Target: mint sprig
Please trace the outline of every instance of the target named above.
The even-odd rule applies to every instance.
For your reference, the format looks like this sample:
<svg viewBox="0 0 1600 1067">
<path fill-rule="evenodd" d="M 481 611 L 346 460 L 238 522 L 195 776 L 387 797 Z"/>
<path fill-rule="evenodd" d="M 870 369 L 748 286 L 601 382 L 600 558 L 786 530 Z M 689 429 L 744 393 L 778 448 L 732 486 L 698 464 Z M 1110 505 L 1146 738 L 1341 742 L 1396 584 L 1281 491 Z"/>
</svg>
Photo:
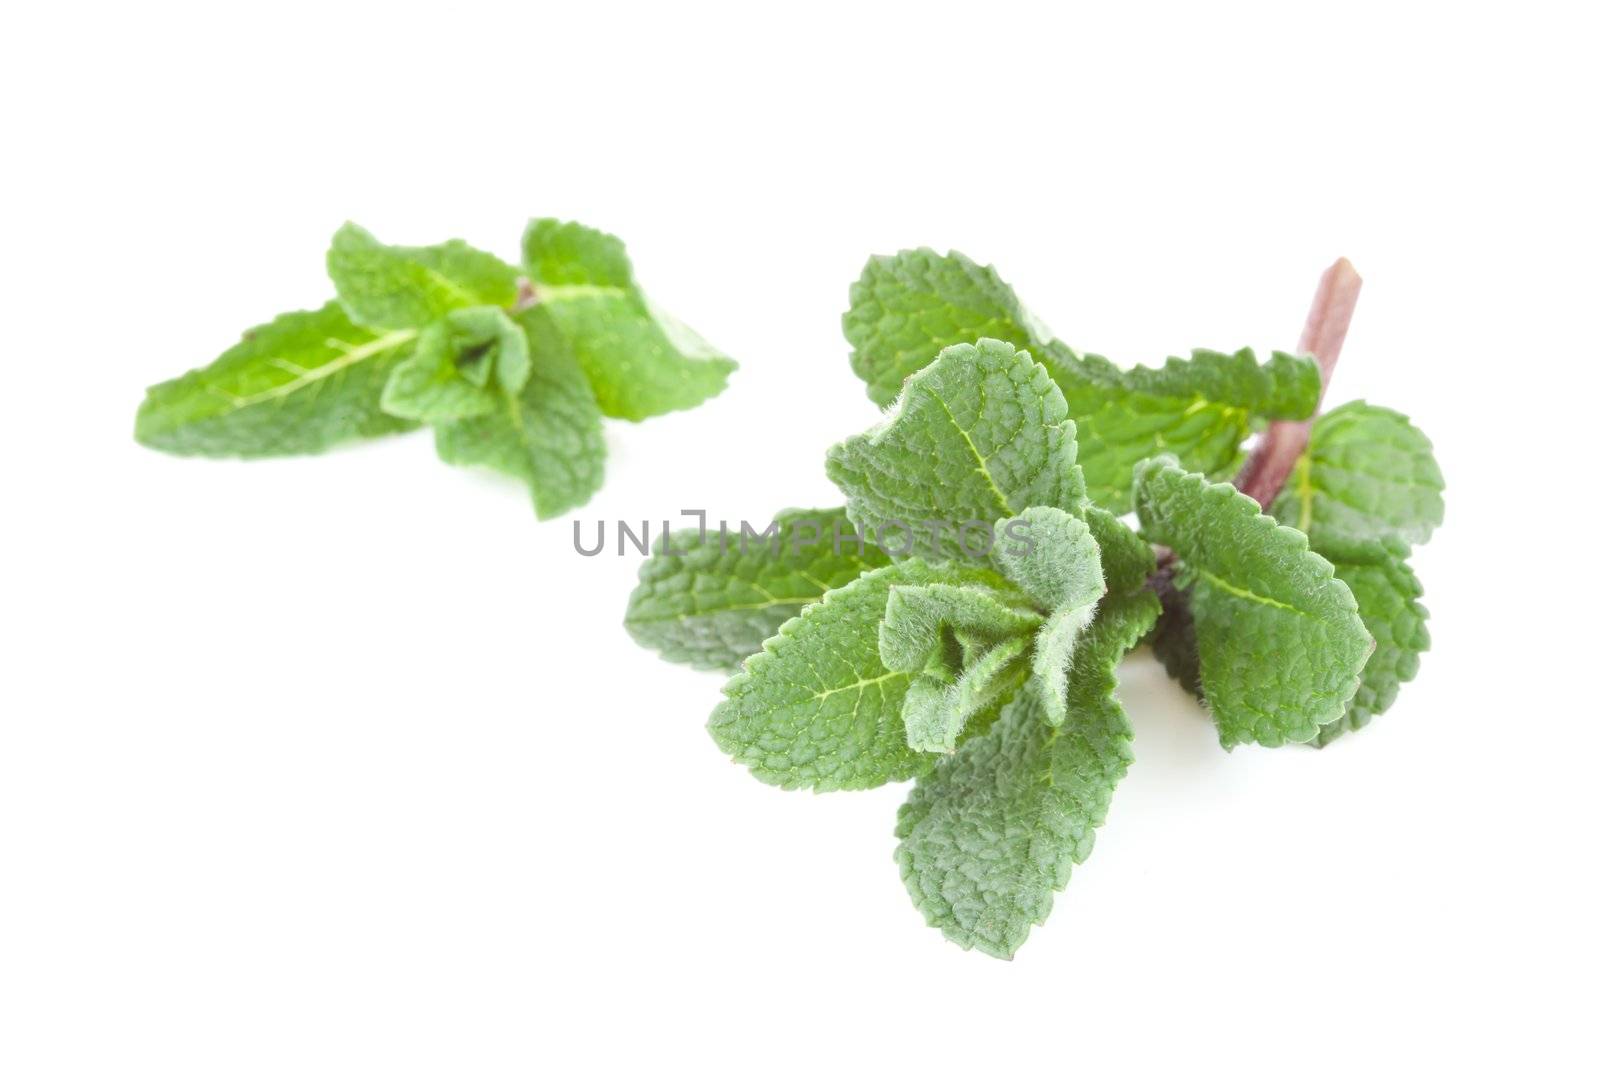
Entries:
<svg viewBox="0 0 1600 1067">
<path fill-rule="evenodd" d="M 1056 341 L 991 268 L 924 249 L 872 260 L 853 289 L 844 328 L 870 399 L 890 406 L 881 424 L 830 449 L 826 468 L 846 502 L 825 514 L 869 547 L 852 555 L 717 544 L 646 562 L 627 614 L 633 637 L 672 659 L 735 670 L 709 726 L 717 744 L 760 779 L 789 789 L 860 789 L 916 778 L 898 821 L 897 861 L 915 906 L 953 942 L 1008 958 L 1048 914 L 1073 865 L 1085 860 L 1133 755 L 1132 730 L 1114 694 L 1118 662 L 1143 639 L 1210 710 L 1223 745 L 1325 744 L 1384 712 L 1428 645 L 1419 586 L 1405 557 L 1442 521 L 1442 481 L 1426 438 L 1399 414 L 1357 402 L 1314 418 L 1326 376 L 1338 355 L 1360 280 L 1343 260 L 1325 275 L 1298 355 L 1209 352 L 1127 371 Z M 1137 511 L 1138 531 L 1117 517 Z"/>
<path fill-rule="evenodd" d="M 149 447 L 184 455 L 254 457 L 317 453 L 351 440 L 432 427 L 440 457 L 453 464 L 490 467 L 525 482 L 541 519 L 584 504 L 602 484 L 605 455 L 601 416 L 633 420 L 693 407 L 722 391 L 735 364 L 651 303 L 636 283 L 622 243 L 613 236 L 573 223 L 536 218 L 525 231 L 520 267 L 458 241 L 419 247 L 386 245 L 352 223 L 335 233 L 325 261 L 338 298 L 317 311 L 291 312 L 253 330 L 210 365 L 150 388 L 136 418 L 135 438 Z"/>
</svg>

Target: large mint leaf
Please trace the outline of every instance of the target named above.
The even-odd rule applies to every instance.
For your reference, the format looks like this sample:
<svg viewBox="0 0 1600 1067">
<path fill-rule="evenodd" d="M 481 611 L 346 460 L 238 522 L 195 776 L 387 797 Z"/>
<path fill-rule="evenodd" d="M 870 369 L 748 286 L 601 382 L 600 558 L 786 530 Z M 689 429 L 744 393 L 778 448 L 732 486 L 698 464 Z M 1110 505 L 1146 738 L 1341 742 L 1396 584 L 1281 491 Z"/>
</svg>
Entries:
<svg viewBox="0 0 1600 1067">
<path fill-rule="evenodd" d="M 135 438 L 145 445 L 179 454 L 256 457 L 321 452 L 342 441 L 413 429 L 415 424 L 392 417 L 379 408 L 386 377 L 410 350 L 416 332 L 376 330 L 354 324 L 336 302 L 319 310 L 290 312 L 246 332 L 243 339 L 206 367 L 150 388 L 136 416 Z"/>
<path fill-rule="evenodd" d="M 1258 419 L 1307 419 L 1315 410 L 1321 388 L 1315 361 L 1275 352 L 1264 364 L 1248 349 L 1232 354 L 1198 351 L 1189 359 L 1170 359 L 1160 368 L 1136 367 L 1125 372 L 1100 356 L 1081 356 L 1051 335 L 993 270 L 954 252 L 944 255 L 923 249 L 872 259 L 851 291 L 851 307 L 844 317 L 845 334 L 853 346 L 852 365 L 880 405 L 894 398 L 903 380 L 931 362 L 944 347 L 989 336 L 1027 350 L 1046 367 L 1062 389 L 1077 430 L 1088 493 L 1097 504 L 1118 513 L 1129 511 L 1133 464 L 1160 451 L 1175 454 L 1185 467 L 1213 475 L 1231 471 L 1240 459 L 1240 446 Z"/>
<path fill-rule="evenodd" d="M 1412 545 L 1426 542 L 1444 517 L 1443 479 L 1427 437 L 1398 412 L 1356 400 L 1319 416 L 1313 424 L 1309 444 L 1270 510 L 1279 520 L 1304 532 L 1318 551 L 1353 542 L 1397 538 Z"/>
<path fill-rule="evenodd" d="M 526 335 L 529 356 L 525 385 L 514 395 L 498 394 L 499 409 L 487 415 L 442 423 L 435 428 L 437 453 L 447 462 L 467 466 L 482 466 L 514 476 L 528 485 L 539 518 L 549 518 L 583 504 L 597 491 L 603 479 L 605 451 L 600 412 L 586 377 L 560 334 L 538 308 L 520 314 L 517 320 Z"/>
<path fill-rule="evenodd" d="M 841 789 L 864 789 L 911 777 L 931 767 L 934 757 L 907 747 L 901 709 L 914 675 L 885 666 L 878 654 L 878 631 L 892 590 L 898 586 L 1000 582 L 991 572 L 958 564 L 939 565 L 912 558 L 866 573 L 788 620 L 725 686 L 725 701 L 714 712 L 708 727 L 717 744 L 761 780 L 786 788 L 808 788 L 819 792 Z"/>
<path fill-rule="evenodd" d="M 1320 726 L 1338 719 L 1356 690 L 1373 643 L 1359 616 L 1356 601 L 1329 562 L 1309 549 L 1305 535 L 1261 514 L 1258 504 L 1229 485 L 1208 483 L 1201 475 L 1186 473 L 1165 457 L 1139 464 L 1135 495 L 1143 534 L 1177 552 L 1176 581 L 1189 592 L 1201 686 L 1226 749 L 1246 740 L 1269 746 L 1314 739 Z"/>
<path fill-rule="evenodd" d="M 859 541 L 842 508 L 786 510 L 775 517 L 776 533 L 762 537 L 763 531 L 722 530 L 677 529 L 642 566 L 624 618 L 629 634 L 640 644 L 656 650 L 667 660 L 713 669 L 735 669 L 786 621 L 831 590 L 841 588 L 865 572 L 890 563 L 887 555 Z"/>
<path fill-rule="evenodd" d="M 1079 514 L 1084 506 L 1083 478 L 1077 467 L 1073 426 L 1058 388 L 1028 354 L 998 340 L 951 347 L 907 382 L 900 400 L 883 426 L 835 445 L 827 455 L 827 474 L 846 494 L 849 515 L 868 537 L 876 537 L 893 553 L 908 545 L 915 553 L 935 558 L 979 553 L 990 545 L 992 523 L 1039 504 Z M 961 527 L 970 523 L 979 527 L 962 548 Z"/>
<path fill-rule="evenodd" d="M 354 322 L 378 328 L 419 328 L 453 310 L 480 305 L 510 307 L 517 298 L 517 275 L 512 267 L 459 241 L 428 247 L 388 246 L 360 227 L 349 222 L 334 235 L 327 257 L 327 267 L 341 302 Z"/>
<path fill-rule="evenodd" d="M 529 224 L 523 240 L 524 265 L 533 282 L 534 296 L 566 338 L 592 384 L 599 404 L 605 415 L 636 421 L 663 413 L 690 408 L 721 392 L 736 364 L 682 324 L 652 304 L 636 284 L 622 242 L 611 235 L 576 224 L 538 218 Z"/>
<path fill-rule="evenodd" d="M 1335 572 L 1355 596 L 1363 624 L 1373 637 L 1376 645 L 1361 674 L 1360 685 L 1342 717 L 1322 726 L 1313 742 L 1320 747 L 1349 731 L 1362 728 L 1393 704 L 1401 684 L 1416 677 L 1421 655 L 1431 644 L 1426 626 L 1428 612 L 1420 602 L 1423 587 L 1405 561 L 1403 544 L 1348 545 L 1333 557 Z"/>
<path fill-rule="evenodd" d="M 899 815 L 897 861 L 911 897 L 928 921 L 959 945 L 1008 959 L 1049 913 L 1055 893 L 1066 886 L 1073 865 L 1085 861 L 1093 846 L 1095 829 L 1104 822 L 1113 789 L 1132 761 L 1130 726 L 1114 698 L 1116 664 L 1152 624 L 1157 606 L 1151 593 L 1107 597 L 1074 658 L 1068 689 L 1069 714 L 1061 726 L 1047 722 L 1036 683 L 1031 683 L 1002 711 L 998 723 L 921 776 Z"/>
</svg>

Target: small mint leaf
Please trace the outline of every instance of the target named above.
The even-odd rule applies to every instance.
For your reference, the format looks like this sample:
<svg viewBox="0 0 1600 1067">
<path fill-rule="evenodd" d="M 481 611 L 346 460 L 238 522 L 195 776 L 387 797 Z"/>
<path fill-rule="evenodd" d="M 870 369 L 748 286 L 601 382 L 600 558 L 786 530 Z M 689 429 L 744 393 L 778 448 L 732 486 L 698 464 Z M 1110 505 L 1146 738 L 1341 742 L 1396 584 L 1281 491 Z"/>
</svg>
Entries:
<svg viewBox="0 0 1600 1067">
<path fill-rule="evenodd" d="M 589 383 L 562 338 L 537 308 L 518 316 L 517 323 L 525 335 L 528 364 L 525 385 L 514 395 L 496 394 L 497 409 L 489 414 L 446 422 L 435 427 L 435 441 L 439 457 L 452 464 L 487 467 L 515 477 L 527 484 L 539 518 L 549 518 L 583 504 L 597 491 L 603 479 L 605 452 L 600 413 Z"/>
<path fill-rule="evenodd" d="M 1044 611 L 1090 607 L 1106 592 L 1107 584 L 1102 567 L 1101 552 L 1090 526 L 1083 520 L 1056 507 L 1029 507 L 1014 518 L 996 522 L 994 559 L 998 570 L 1025 592 Z"/>
<path fill-rule="evenodd" d="M 327 255 L 327 267 L 341 302 L 353 321 L 375 328 L 419 328 L 453 310 L 480 305 L 510 306 L 516 300 L 516 275 L 512 268 L 460 242 L 421 248 L 384 245 L 362 228 L 349 222 L 335 234 Z"/>
<path fill-rule="evenodd" d="M 1396 411 L 1355 401 L 1322 414 L 1313 424 L 1309 444 L 1270 509 L 1275 518 L 1304 532 L 1318 551 L 1348 543 L 1399 539 L 1410 544 L 1424 544 L 1444 518 L 1443 477 L 1427 437 Z"/>
<path fill-rule="evenodd" d="M 736 364 L 674 318 L 657 308 L 637 286 L 622 242 L 611 235 L 572 223 L 540 218 L 530 222 L 523 240 L 524 266 L 533 281 L 534 297 L 566 339 L 591 382 L 603 414 L 633 421 L 693 407 L 721 392 Z"/>
<path fill-rule="evenodd" d="M 451 312 L 421 330 L 414 354 L 396 367 L 385 388 L 382 399 L 383 410 L 395 416 L 430 423 L 440 423 L 493 413 L 503 408 L 504 396 L 516 396 L 528 380 L 531 365 L 525 331 L 495 307 L 476 307 Z M 495 380 L 496 390 L 487 389 L 491 375 Z"/>
</svg>

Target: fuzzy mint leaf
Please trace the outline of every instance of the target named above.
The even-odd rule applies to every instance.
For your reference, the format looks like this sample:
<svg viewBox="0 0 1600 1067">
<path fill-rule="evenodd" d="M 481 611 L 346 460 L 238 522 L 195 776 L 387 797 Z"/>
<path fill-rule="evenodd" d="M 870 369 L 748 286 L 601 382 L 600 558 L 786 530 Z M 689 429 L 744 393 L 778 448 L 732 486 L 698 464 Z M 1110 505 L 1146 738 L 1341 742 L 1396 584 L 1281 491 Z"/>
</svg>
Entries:
<svg viewBox="0 0 1600 1067">
<path fill-rule="evenodd" d="M 393 369 L 380 401 L 385 411 L 395 416 L 430 423 L 443 423 L 458 419 L 493 414 L 504 405 L 504 397 L 518 394 L 530 375 L 530 359 L 525 331 L 496 307 L 475 307 L 454 311 L 421 330 L 412 355 Z"/>
<path fill-rule="evenodd" d="M 892 552 L 907 544 L 918 554 L 937 559 L 975 551 L 987 544 L 993 523 L 1039 504 L 1078 514 L 1084 507 L 1083 478 L 1077 467 L 1074 429 L 1058 387 L 1028 355 L 1001 341 L 983 340 L 974 345 L 956 345 L 908 380 L 899 402 L 880 427 L 834 446 L 827 456 L 827 474 L 845 493 L 850 517 L 868 538 L 880 537 Z M 961 527 L 978 523 L 982 543 L 962 548 Z"/>
<path fill-rule="evenodd" d="M 516 322 L 525 335 L 528 358 L 525 386 L 513 395 L 496 393 L 497 409 L 489 414 L 445 422 L 434 428 L 438 456 L 451 464 L 486 467 L 511 475 L 527 484 L 539 518 L 549 518 L 583 504 L 597 491 L 603 479 L 605 452 L 600 413 L 587 379 L 563 339 L 539 308 L 520 313 Z"/>
<path fill-rule="evenodd" d="M 1398 539 L 1411 544 L 1425 543 L 1444 517 L 1443 478 L 1428 438 L 1401 413 L 1356 400 L 1319 416 L 1312 426 L 1309 443 L 1271 509 L 1275 518 L 1304 532 L 1317 550 L 1358 542 Z"/>
<path fill-rule="evenodd" d="M 843 789 L 865 789 L 911 777 L 931 767 L 934 757 L 907 747 L 901 709 L 915 674 L 886 666 L 879 657 L 878 632 L 893 588 L 938 583 L 962 585 L 1002 582 L 991 571 L 958 564 L 935 564 L 911 557 L 859 577 L 843 588 L 833 590 L 784 624 L 728 683 L 708 727 L 717 744 L 761 780 L 785 788 L 808 788 L 819 792 Z"/>
<path fill-rule="evenodd" d="M 850 361 L 876 403 L 889 403 L 905 378 L 929 363 L 946 346 L 991 337 L 1028 350 L 1048 370 L 1062 390 L 1075 423 L 1089 497 L 1117 514 L 1131 509 L 1132 465 L 1158 452 L 1174 453 L 1185 467 L 1213 475 L 1231 471 L 1240 459 L 1240 446 L 1259 419 L 1307 419 L 1316 409 L 1321 379 L 1314 361 L 1277 352 L 1263 364 L 1248 348 L 1232 354 L 1198 351 L 1189 359 L 1170 359 L 1161 368 L 1138 367 L 1125 371 L 1098 355 L 1081 356 L 1049 333 L 991 267 L 980 266 L 958 252 L 945 255 L 922 249 L 872 258 L 851 290 L 851 307 L 844 317 L 845 334 L 853 347 Z"/>
<path fill-rule="evenodd" d="M 1142 532 L 1151 540 L 1170 546 L 1177 554 L 1176 582 L 1189 593 L 1201 687 L 1226 749 L 1246 740 L 1269 746 L 1313 739 L 1321 726 L 1339 718 L 1359 685 L 1360 672 L 1373 646 L 1350 590 L 1334 576 L 1333 565 L 1309 549 L 1305 535 L 1261 514 L 1258 504 L 1229 485 L 1208 483 L 1201 475 L 1185 473 L 1166 456 L 1139 464 L 1135 493 Z"/>
<path fill-rule="evenodd" d="M 732 669 L 761 649 L 762 642 L 777 631 L 780 625 L 831 590 L 841 588 L 865 572 L 889 564 L 889 556 L 859 541 L 842 508 L 785 510 L 775 517 L 776 532 L 763 538 L 761 532 L 728 531 L 725 544 L 720 530 L 707 532 L 703 543 L 698 528 L 672 530 L 669 544 L 660 543 L 640 569 L 639 582 L 630 599 L 625 618 L 626 629 L 637 643 L 660 652 L 664 659 L 703 668 Z"/>
<path fill-rule="evenodd" d="M 1038 607 L 1048 612 L 1061 608 L 1071 610 L 1093 605 L 1107 591 L 1100 550 L 1091 527 L 1083 520 L 1055 507 L 1029 507 L 1014 518 L 996 523 L 994 559 L 998 570 L 1028 595 Z M 1007 536 L 1008 529 L 1027 542 L 1011 543 Z"/>
<path fill-rule="evenodd" d="M 1115 788 L 1132 760 L 1130 725 L 1114 697 L 1117 663 L 1151 625 L 1157 610 L 1153 594 L 1108 597 L 1082 641 L 1068 681 L 1069 716 L 1061 726 L 1047 722 L 1036 683 L 1031 683 L 1002 711 L 997 724 L 922 775 L 898 815 L 896 859 L 911 897 L 928 922 L 963 947 L 1008 959 L 1051 911 L 1054 893 L 1065 887 L 1073 865 L 1087 859 Z"/>
<path fill-rule="evenodd" d="M 655 306 L 637 285 L 622 242 L 610 234 L 549 218 L 530 222 L 523 239 L 524 266 L 532 280 L 535 300 L 546 309 L 589 377 L 603 414 L 634 421 L 692 407 L 721 392 L 736 364 L 675 319 Z"/>
<path fill-rule="evenodd" d="M 420 328 L 453 310 L 481 305 L 509 307 L 517 300 L 517 271 L 492 256 L 458 241 L 427 247 L 388 246 L 360 227 L 349 222 L 335 234 L 327 255 L 327 268 L 340 299 L 353 321 L 376 328 Z"/>
<path fill-rule="evenodd" d="M 243 339 L 206 367 L 150 388 L 136 416 L 135 437 L 143 445 L 183 455 L 259 457 L 321 452 L 343 441 L 410 430 L 415 424 L 381 412 L 378 402 L 390 371 L 411 351 L 415 330 L 383 331 L 354 324 L 337 302 L 316 310 L 291 312 L 246 332 Z"/>
<path fill-rule="evenodd" d="M 918 751 L 953 753 L 964 730 L 990 708 L 1009 698 L 1028 676 L 1027 650 L 1030 640 L 1024 635 L 1002 641 L 974 654 L 958 673 L 951 670 L 941 656 L 910 684 L 902 711 L 908 747 Z"/>
</svg>

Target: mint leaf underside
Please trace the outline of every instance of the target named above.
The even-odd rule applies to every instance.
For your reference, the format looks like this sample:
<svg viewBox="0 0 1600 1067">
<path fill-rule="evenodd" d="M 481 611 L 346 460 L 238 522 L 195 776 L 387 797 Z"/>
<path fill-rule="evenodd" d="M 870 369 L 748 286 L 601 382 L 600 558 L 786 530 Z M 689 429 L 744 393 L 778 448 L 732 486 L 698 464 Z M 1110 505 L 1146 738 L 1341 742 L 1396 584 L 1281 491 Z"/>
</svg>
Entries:
<svg viewBox="0 0 1600 1067">
<path fill-rule="evenodd" d="M 247 333 L 244 340 L 206 367 L 150 389 L 136 419 L 135 438 L 145 445 L 179 454 L 254 457 L 320 452 L 345 441 L 433 425 L 439 455 L 448 462 L 494 469 L 526 482 L 538 516 L 545 519 L 585 503 L 601 485 L 605 452 L 601 414 L 634 419 L 690 407 L 720 391 L 734 364 L 651 304 L 636 286 L 620 240 L 576 224 L 545 219 L 532 221 L 526 233 L 527 268 L 516 268 L 459 240 L 428 246 L 387 245 L 352 223 L 336 232 L 325 260 L 339 299 L 316 311 L 291 312 Z"/>
<path fill-rule="evenodd" d="M 1028 350 L 1059 384 L 1075 425 L 1089 497 L 1098 505 L 1120 514 L 1131 508 L 1132 465 L 1156 452 L 1173 452 L 1186 467 L 1210 474 L 1229 472 L 1240 461 L 1240 446 L 1259 419 L 1305 419 L 1315 411 L 1321 380 L 1314 361 L 1277 352 L 1262 364 L 1248 348 L 1231 355 L 1198 350 L 1190 359 L 1170 359 L 1162 366 L 1121 370 L 1101 356 L 1082 356 L 1057 339 L 1025 309 L 992 267 L 981 267 L 959 253 L 940 254 L 920 249 L 871 259 L 851 291 L 851 307 L 844 317 L 845 335 L 854 347 L 850 362 L 874 401 L 886 405 L 899 391 L 904 379 L 932 361 L 944 347 L 991 337 Z"/>
<path fill-rule="evenodd" d="M 1140 527 L 1147 536 L 1178 553 L 1177 579 L 1189 592 L 1201 687 L 1227 749 L 1244 740 L 1271 746 L 1314 739 L 1320 726 L 1338 719 L 1359 685 L 1360 672 L 1373 646 L 1349 589 L 1334 577 L 1332 564 L 1309 549 L 1304 534 L 1278 524 L 1231 485 L 1208 483 L 1201 475 L 1185 473 L 1168 459 L 1142 462 L 1135 480 Z"/>
<path fill-rule="evenodd" d="M 975 552 L 982 541 L 963 549 L 960 527 L 977 523 L 985 540 L 994 522 L 1037 504 L 1080 513 L 1084 505 L 1083 478 L 1075 462 L 1074 430 L 1060 392 L 1043 368 L 1005 342 L 987 341 L 948 348 L 941 359 L 908 380 L 903 396 L 882 426 L 834 446 L 827 456 L 827 474 L 844 491 L 850 516 L 867 536 L 880 538 L 892 550 L 908 544 L 914 552 L 933 558 Z"/>
<path fill-rule="evenodd" d="M 642 567 L 625 615 L 625 625 L 637 643 L 657 651 L 666 659 L 703 668 L 732 669 L 760 650 L 763 641 L 775 633 L 783 623 L 833 589 L 841 589 L 863 573 L 891 562 L 880 550 L 860 543 L 842 508 L 786 510 L 774 518 L 779 530 L 763 538 L 763 530 L 707 530 L 703 538 L 698 528 L 672 530 L 669 543 L 659 543 Z"/>
</svg>

